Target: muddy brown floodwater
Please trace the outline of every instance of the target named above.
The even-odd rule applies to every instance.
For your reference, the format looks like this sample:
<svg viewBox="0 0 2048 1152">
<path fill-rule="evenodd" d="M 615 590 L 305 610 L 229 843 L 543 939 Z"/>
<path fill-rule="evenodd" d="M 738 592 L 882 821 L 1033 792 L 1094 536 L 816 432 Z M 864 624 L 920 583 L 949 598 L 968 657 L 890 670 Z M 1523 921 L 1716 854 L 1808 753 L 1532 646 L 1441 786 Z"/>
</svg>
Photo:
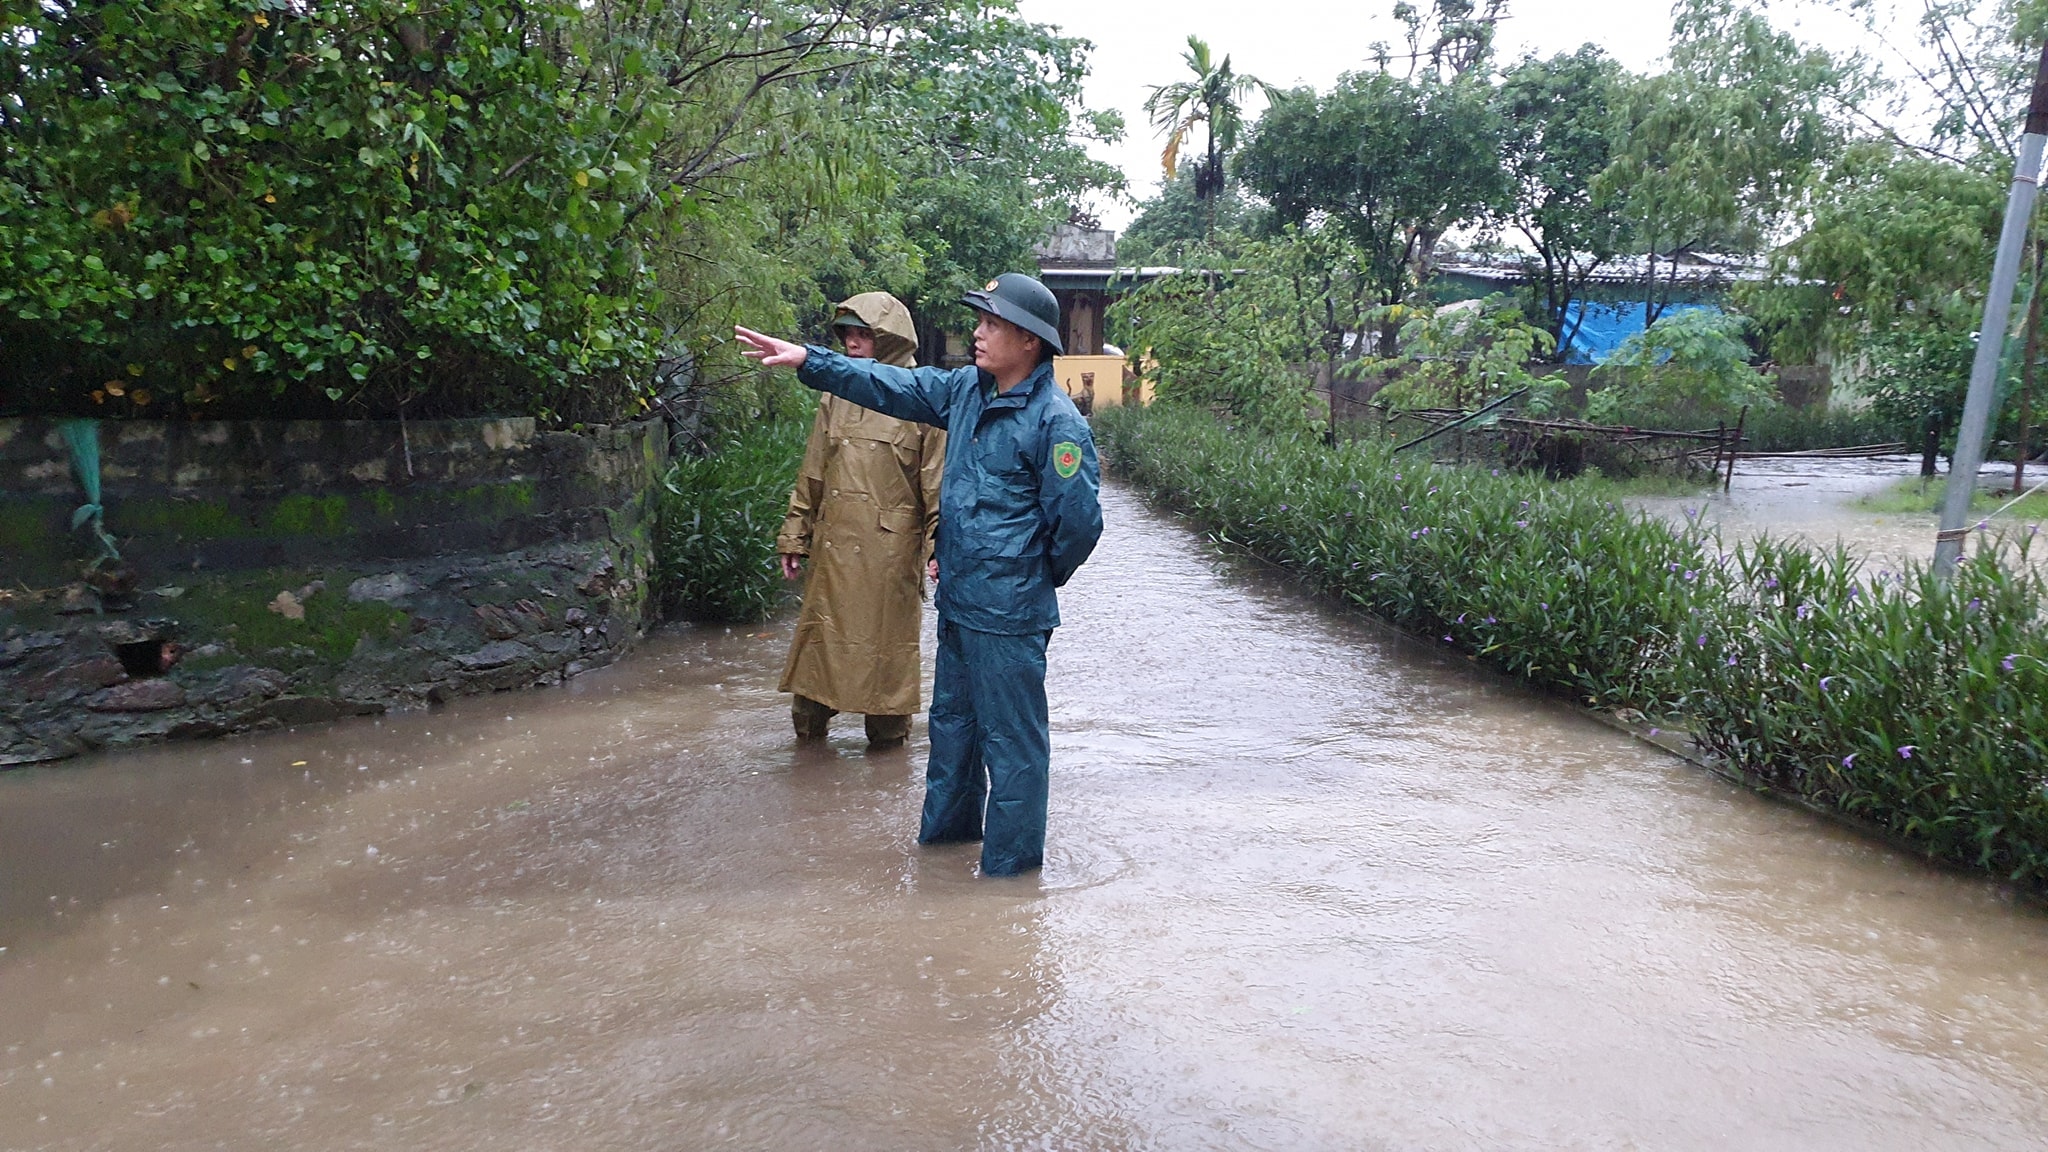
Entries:
<svg viewBox="0 0 2048 1152">
<path fill-rule="evenodd" d="M 977 880 L 972 846 L 915 847 L 923 748 L 867 756 L 851 724 L 827 750 L 794 752 L 776 683 L 786 630 L 676 629 L 626 663 L 556 690 L 465 701 L 431 713 L 125 755 L 0 776 L 0 1140 L 6 1149 L 1392 1149 L 2018 1149 L 2048 1142 L 2048 920 L 1981 883 L 1941 872 L 1742 791 L 1466 665 L 1215 561 L 1188 531 L 1112 488 L 1104 546 L 1068 591 L 1051 658 L 1055 756 L 1048 866 L 1037 878 Z"/>
<path fill-rule="evenodd" d="M 1728 492 L 1709 491 L 1688 497 L 1639 497 L 1631 503 L 1675 523 L 1696 515 L 1717 527 L 1728 544 L 1764 535 L 1802 540 L 1824 551 L 1842 543 L 1865 561 L 1866 568 L 1875 572 L 1931 563 L 1939 520 L 1933 511 L 1877 512 L 1858 503 L 1921 475 L 1918 455 L 1843 459 L 1782 457 L 1741 459 Z M 1989 535 L 2018 536 L 2039 530 L 2039 525 L 2008 510 L 1994 518 L 1978 514 Z M 2012 464 L 1993 461 L 1980 472 L 1980 487 L 2008 486 L 2012 478 Z M 1930 509 L 1942 496 L 1946 473 L 1929 481 L 1925 500 Z M 2037 567 L 2048 566 L 2048 547 L 2031 547 L 2028 559 Z M 1975 538 L 1965 548 L 1972 553 L 1981 545 Z M 2033 469 L 2029 488 L 2043 477 Z"/>
</svg>

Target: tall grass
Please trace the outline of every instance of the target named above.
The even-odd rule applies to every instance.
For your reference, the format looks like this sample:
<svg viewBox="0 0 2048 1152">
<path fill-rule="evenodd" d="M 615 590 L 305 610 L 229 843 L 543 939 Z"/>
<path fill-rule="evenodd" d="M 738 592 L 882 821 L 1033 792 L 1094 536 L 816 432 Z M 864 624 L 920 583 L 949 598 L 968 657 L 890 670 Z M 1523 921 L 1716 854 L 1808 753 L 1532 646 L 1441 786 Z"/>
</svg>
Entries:
<svg viewBox="0 0 2048 1152">
<path fill-rule="evenodd" d="M 2042 626 L 2043 584 L 2028 565 L 2005 566 L 1987 545 L 1947 584 L 1919 570 L 1865 576 L 1856 558 L 1767 539 L 1725 550 L 1711 533 L 1628 512 L 1577 486 L 1439 467 L 1368 442 L 1333 449 L 1231 431 L 1201 412 L 1113 409 L 1095 417 L 1097 441 L 1112 467 L 1227 541 L 1292 570 L 1309 584 L 1506 672 L 1568 692 L 1594 706 L 1679 719 L 1704 749 L 1754 779 L 1875 822 L 1934 855 L 2048 888 L 2048 633 Z"/>
<path fill-rule="evenodd" d="M 812 414 L 801 410 L 765 419 L 715 440 L 707 456 L 684 456 L 674 462 L 664 480 L 656 538 L 657 590 L 665 613 L 698 620 L 749 622 L 767 617 L 788 594 L 779 573 L 774 541 L 784 518 L 791 488 L 802 460 Z"/>
<path fill-rule="evenodd" d="M 1918 429 L 1904 428 L 1866 409 L 1821 406 L 1802 408 L 1782 406 L 1749 412 L 1744 422 L 1744 451 L 1779 452 L 1853 447 L 1892 442 L 1910 442 L 1910 449 L 1917 451 Z"/>
</svg>

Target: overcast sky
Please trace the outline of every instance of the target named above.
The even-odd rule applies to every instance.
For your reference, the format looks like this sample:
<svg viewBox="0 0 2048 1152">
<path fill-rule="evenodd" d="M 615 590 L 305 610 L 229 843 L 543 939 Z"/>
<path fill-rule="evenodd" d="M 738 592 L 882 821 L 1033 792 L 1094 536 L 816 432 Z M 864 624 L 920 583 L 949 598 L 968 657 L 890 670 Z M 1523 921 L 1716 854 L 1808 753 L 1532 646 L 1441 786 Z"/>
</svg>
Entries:
<svg viewBox="0 0 2048 1152">
<path fill-rule="evenodd" d="M 1400 45 L 1402 27 L 1391 18 L 1391 0 L 1023 0 L 1019 9 L 1029 19 L 1058 26 L 1094 43 L 1087 92 L 1089 106 L 1121 110 L 1129 128 L 1123 143 L 1097 152 L 1124 170 L 1137 197 L 1151 196 L 1158 181 L 1161 144 L 1140 110 L 1149 87 L 1183 77 L 1185 39 L 1191 32 L 1206 39 L 1216 54 L 1230 54 L 1234 68 L 1283 88 L 1303 84 L 1325 89 L 1343 72 L 1369 66 L 1369 46 L 1377 40 Z M 1668 9 L 1657 0 L 1512 0 L 1498 43 L 1506 58 L 1567 52 L 1591 41 L 1633 71 L 1660 71 L 1669 33 Z M 1885 50 L 1856 22 L 1817 0 L 1777 0 L 1768 10 L 1773 22 L 1806 42 L 1835 51 L 1862 50 L 1881 57 Z M 1132 214 L 1128 205 L 1098 205 L 1106 226 L 1121 228 Z M 1891 33 L 1892 41 L 1910 46 L 1914 35 L 1909 21 Z"/>
</svg>

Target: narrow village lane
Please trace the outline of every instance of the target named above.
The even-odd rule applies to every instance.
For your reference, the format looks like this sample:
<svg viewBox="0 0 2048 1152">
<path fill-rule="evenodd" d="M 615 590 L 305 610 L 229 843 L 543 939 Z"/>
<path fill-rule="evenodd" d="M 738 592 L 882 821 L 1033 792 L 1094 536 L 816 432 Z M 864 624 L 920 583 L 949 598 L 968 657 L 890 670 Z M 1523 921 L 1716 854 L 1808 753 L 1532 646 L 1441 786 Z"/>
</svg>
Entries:
<svg viewBox="0 0 2048 1152">
<path fill-rule="evenodd" d="M 976 879 L 973 846 L 915 847 L 924 746 L 869 755 L 852 720 L 826 750 L 794 750 L 777 682 L 788 628 L 675 628 L 623 664 L 548 691 L 463 700 L 431 713 L 101 757 L 0 776 L 0 1148 L 174 1152 L 201 1148 L 520 1149 L 1981 1149 L 2035 1147 L 2048 1129 L 2048 916 L 1727 784 L 1479 670 L 1215 558 L 1187 529 L 1112 486 L 1103 547 L 1066 593 L 1050 660 L 1055 762 L 1046 871 L 1017 881 Z"/>
</svg>

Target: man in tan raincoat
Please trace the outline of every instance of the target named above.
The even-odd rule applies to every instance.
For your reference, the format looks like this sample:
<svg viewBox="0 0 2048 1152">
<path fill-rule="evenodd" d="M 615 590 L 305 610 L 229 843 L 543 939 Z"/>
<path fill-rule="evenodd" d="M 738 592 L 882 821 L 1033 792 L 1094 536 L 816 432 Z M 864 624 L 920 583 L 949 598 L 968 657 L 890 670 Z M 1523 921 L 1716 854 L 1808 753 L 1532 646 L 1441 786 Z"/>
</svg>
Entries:
<svg viewBox="0 0 2048 1152">
<path fill-rule="evenodd" d="M 932 555 L 945 453 L 945 431 L 883 415 L 828 394 L 822 397 L 778 545 L 785 577 L 795 579 L 806 556 L 811 570 L 780 689 L 794 694 L 792 717 L 799 740 L 823 740 L 830 717 L 839 712 L 863 712 L 870 745 L 884 747 L 904 742 L 920 702 L 920 637 L 924 571 Z M 914 368 L 917 335 L 906 306 L 885 292 L 856 295 L 838 305 L 835 323 L 850 356 Z"/>
</svg>

